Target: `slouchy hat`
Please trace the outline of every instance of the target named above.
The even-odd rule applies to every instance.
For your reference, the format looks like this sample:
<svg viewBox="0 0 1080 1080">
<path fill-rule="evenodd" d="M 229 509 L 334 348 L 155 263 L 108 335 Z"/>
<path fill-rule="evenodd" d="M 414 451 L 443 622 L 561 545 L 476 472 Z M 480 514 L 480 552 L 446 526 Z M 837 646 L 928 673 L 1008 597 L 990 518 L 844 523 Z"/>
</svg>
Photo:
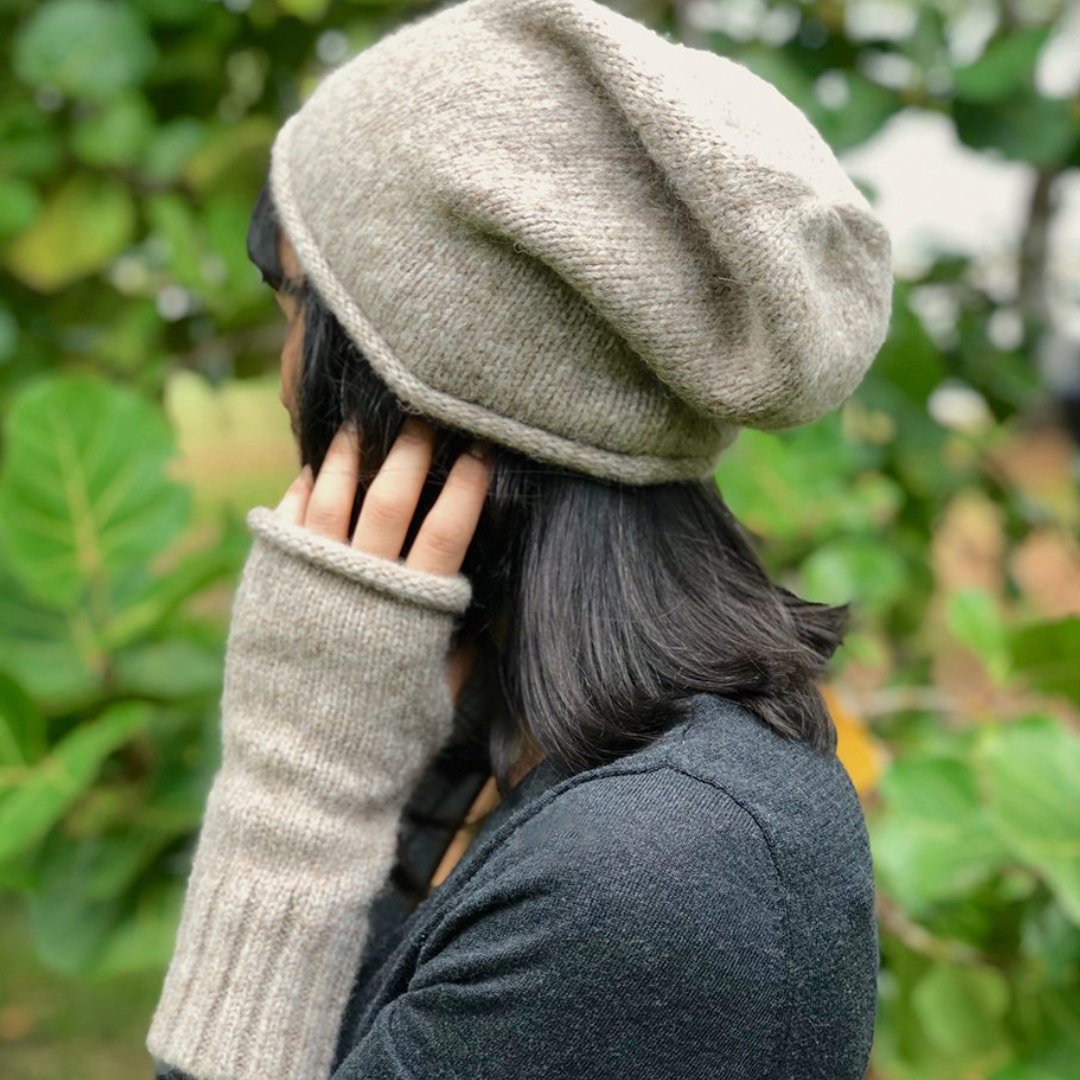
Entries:
<svg viewBox="0 0 1080 1080">
<path fill-rule="evenodd" d="M 279 218 L 310 283 L 405 408 L 556 465 L 622 483 L 645 484 L 706 476 L 743 426 L 776 431 L 814 421 L 840 405 L 858 385 L 888 333 L 892 288 L 890 240 L 883 226 L 807 116 L 770 84 L 727 57 L 682 45 L 593 0 L 465 0 L 406 24 L 329 73 L 279 131 L 271 150 L 270 184 Z"/>
</svg>

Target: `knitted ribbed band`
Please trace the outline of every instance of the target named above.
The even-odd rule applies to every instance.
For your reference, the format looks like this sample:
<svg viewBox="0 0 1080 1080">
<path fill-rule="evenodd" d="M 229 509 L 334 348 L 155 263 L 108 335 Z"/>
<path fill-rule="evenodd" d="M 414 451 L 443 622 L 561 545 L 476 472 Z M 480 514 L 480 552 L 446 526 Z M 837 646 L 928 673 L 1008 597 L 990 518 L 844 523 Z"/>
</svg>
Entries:
<svg viewBox="0 0 1080 1080">
<path fill-rule="evenodd" d="M 400 28 L 330 74 L 281 130 L 272 149 L 271 188 L 281 221 L 312 284 L 387 383 L 413 409 L 545 461 L 613 480 L 642 484 L 707 475 L 742 426 L 781 429 L 818 419 L 853 392 L 886 336 L 891 306 L 890 241 L 883 226 L 804 114 L 769 84 L 729 58 L 678 44 L 592 0 L 467 0 Z"/>
<path fill-rule="evenodd" d="M 288 522 L 268 507 L 258 506 L 248 512 L 246 520 L 249 531 L 304 560 L 402 600 L 448 613 L 463 613 L 470 603 L 472 592 L 471 582 L 464 574 L 442 575 L 413 569 L 398 561 L 385 559 L 315 533 L 306 528 Z"/>
<path fill-rule="evenodd" d="M 170 965 L 146 1043 L 154 1058 L 202 1080 L 327 1080 L 333 1060 L 340 1022 L 362 955 L 370 906 L 393 868 L 400 815 L 420 775 L 453 732 L 453 704 L 445 672 L 454 611 L 465 609 L 471 592 L 467 577 L 423 573 L 314 535 L 259 506 L 247 516 L 255 538 L 232 605 L 222 701 L 222 762 L 209 794 Z"/>
</svg>

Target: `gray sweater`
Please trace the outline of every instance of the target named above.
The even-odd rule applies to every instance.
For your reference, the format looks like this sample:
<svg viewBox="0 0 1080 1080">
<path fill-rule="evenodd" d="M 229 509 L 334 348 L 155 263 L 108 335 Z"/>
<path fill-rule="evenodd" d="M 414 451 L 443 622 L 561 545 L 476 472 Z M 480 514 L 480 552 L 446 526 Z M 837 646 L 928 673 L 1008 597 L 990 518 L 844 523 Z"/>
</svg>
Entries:
<svg viewBox="0 0 1080 1080">
<path fill-rule="evenodd" d="M 519 1080 L 533 1078 L 600 1080 L 862 1080 L 866 1073 L 875 1017 L 878 944 L 870 850 L 859 800 L 839 760 L 777 735 L 739 704 L 714 694 L 698 694 L 689 717 L 650 746 L 612 763 L 563 780 L 545 761 L 532 770 L 491 815 L 446 881 L 414 909 L 388 880 L 371 908 L 359 970 L 340 1026 L 332 1080 Z M 157 1080 L 225 1080 L 180 1072 L 158 1061 Z"/>
</svg>

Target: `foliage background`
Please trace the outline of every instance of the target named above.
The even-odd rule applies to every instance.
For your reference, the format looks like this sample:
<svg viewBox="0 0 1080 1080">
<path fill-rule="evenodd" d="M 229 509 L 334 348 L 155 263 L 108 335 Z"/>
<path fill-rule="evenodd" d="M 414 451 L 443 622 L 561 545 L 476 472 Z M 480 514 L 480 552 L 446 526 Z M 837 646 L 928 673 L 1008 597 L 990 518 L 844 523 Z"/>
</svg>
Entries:
<svg viewBox="0 0 1080 1080">
<path fill-rule="evenodd" d="M 75 1057 L 85 1078 L 148 1075 L 142 1040 L 170 949 L 195 831 L 217 759 L 217 707 L 229 598 L 247 547 L 242 512 L 279 496 L 296 462 L 285 416 L 276 400 L 279 329 L 270 298 L 243 254 L 246 222 L 275 130 L 325 71 L 430 5 L 371 0 L 0 0 L 0 416 L 0 1000 L 0 1073 L 11 1080 L 68 1076 Z M 658 2 L 617 5 L 678 39 L 735 57 L 771 80 L 803 108 L 839 153 L 873 140 L 896 115 L 914 110 L 947 117 L 963 143 L 989 159 L 1023 163 L 1029 183 L 1026 219 L 1003 287 L 959 251 L 936 250 L 917 273 L 898 277 L 891 337 L 857 396 L 831 419 L 779 437 L 744 431 L 716 478 L 779 581 L 813 599 L 856 602 L 857 628 L 837 656 L 827 693 L 841 733 L 841 754 L 865 801 L 878 876 L 883 961 L 873 1076 L 882 1080 L 1060 1080 L 1080 1076 L 1080 567 L 1076 397 L 1046 377 L 1048 355 L 1080 368 L 1075 327 L 1059 314 L 1080 296 L 1063 296 L 1048 267 L 1063 185 L 1080 166 L 1080 100 L 1041 91 L 1035 71 L 1065 12 L 1054 2 L 835 0 Z"/>
</svg>

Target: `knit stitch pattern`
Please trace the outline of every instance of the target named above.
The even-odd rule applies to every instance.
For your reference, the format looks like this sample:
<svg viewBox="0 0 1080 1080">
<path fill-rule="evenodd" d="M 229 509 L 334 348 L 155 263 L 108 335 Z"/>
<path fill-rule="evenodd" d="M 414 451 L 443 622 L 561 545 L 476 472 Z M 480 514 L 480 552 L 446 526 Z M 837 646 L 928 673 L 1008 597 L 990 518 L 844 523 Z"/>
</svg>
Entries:
<svg viewBox="0 0 1080 1080">
<path fill-rule="evenodd" d="M 258 506 L 246 518 L 254 540 L 232 605 L 221 705 L 222 761 L 210 791 L 190 873 L 175 948 L 146 1042 L 152 1056 L 203 1080 L 325 1080 L 331 1068 L 341 1018 L 362 954 L 370 905 L 392 870 L 401 813 L 420 775 L 451 735 L 454 710 L 445 670 L 454 614 L 466 610 L 472 594 L 467 577 L 422 572 L 317 535 Z"/>
<path fill-rule="evenodd" d="M 729 58 L 683 46 L 593 0 L 467 0 L 402 26 L 329 74 L 279 132 L 272 149 L 270 183 L 281 222 L 312 285 L 390 387 L 410 408 L 544 461 L 615 481 L 643 484 L 706 476 L 743 426 L 777 430 L 817 420 L 855 390 L 887 335 L 893 293 L 889 234 L 804 113 L 770 84 Z"/>
</svg>

